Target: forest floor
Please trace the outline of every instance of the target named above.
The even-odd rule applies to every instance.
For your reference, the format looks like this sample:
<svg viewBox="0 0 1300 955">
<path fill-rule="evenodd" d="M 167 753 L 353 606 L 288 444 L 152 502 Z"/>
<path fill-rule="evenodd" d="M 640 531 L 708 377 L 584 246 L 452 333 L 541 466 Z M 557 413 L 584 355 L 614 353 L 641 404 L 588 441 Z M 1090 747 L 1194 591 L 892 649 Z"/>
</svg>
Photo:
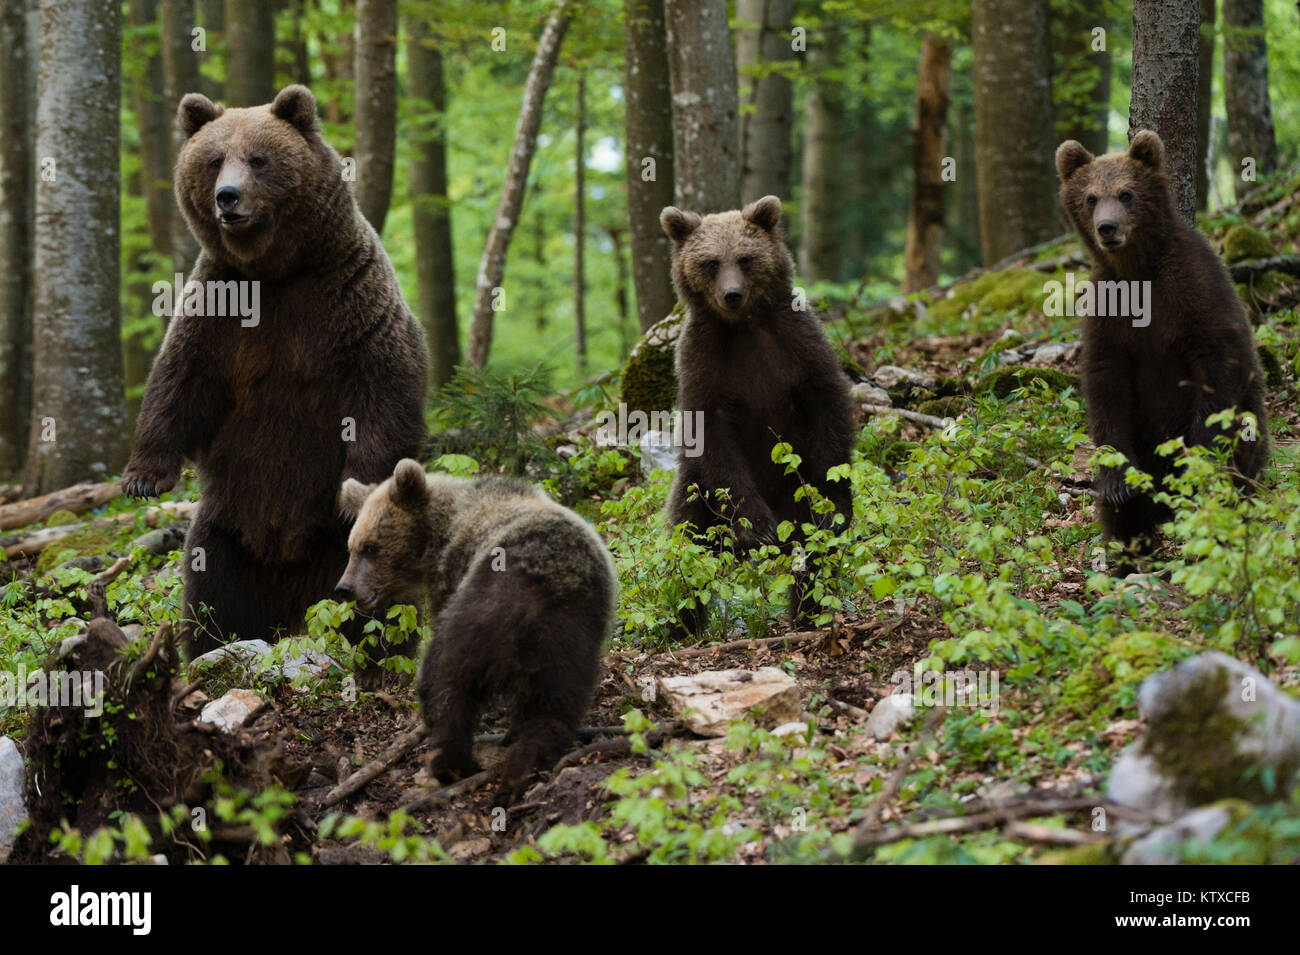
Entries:
<svg viewBox="0 0 1300 955">
<path fill-rule="evenodd" d="M 15 859 L 110 861 L 160 854 L 172 861 L 318 862 L 811 862 L 1116 862 L 1124 847 L 1116 834 L 1094 826 L 1103 795 L 1113 759 L 1145 731 L 1135 700 L 1143 678 L 1205 649 L 1220 649 L 1251 663 L 1292 696 L 1300 695 L 1300 587 L 1295 578 L 1300 491 L 1297 374 L 1300 370 L 1300 278 L 1273 271 L 1244 283 L 1269 357 L 1272 464 L 1257 495 L 1242 500 L 1229 483 L 1205 473 L 1142 575 L 1111 577 L 1087 489 L 1092 463 L 1077 386 L 1077 320 L 1043 315 L 1044 283 L 1080 266 L 1078 242 L 1066 241 L 946 290 L 867 308 L 847 291 L 826 301 L 836 336 L 864 381 L 884 389 L 898 413 L 867 414 L 851 469 L 857 512 L 853 526 L 808 548 L 835 555 L 822 588 L 820 630 L 794 634 L 782 623 L 789 554 L 739 561 L 682 548 L 658 523 L 666 483 L 639 476 L 633 451 L 584 446 L 567 462 L 563 497 L 598 523 L 618 562 L 623 592 L 618 627 L 588 719 L 595 732 L 511 806 L 499 805 L 490 784 L 450 793 L 421 808 L 401 808 L 431 791 L 422 742 L 397 755 L 351 796 L 330 795 L 419 724 L 410 682 L 392 674 L 384 691 L 349 693 L 337 666 L 323 678 L 288 682 L 261 671 L 242 680 L 269 705 L 228 738 L 193 723 L 193 708 L 173 691 L 187 679 L 163 649 L 125 696 L 127 715 L 100 729 L 20 708 L 0 709 L 0 735 L 11 735 L 34 767 L 60 766 L 58 798 L 45 797 Z M 142 627 L 126 656 L 134 661 L 179 607 L 178 552 L 150 556 L 127 544 L 148 529 L 144 507 L 117 498 L 89 516 L 135 515 L 118 528 L 88 530 L 54 545 L 58 555 L 11 558 L 0 603 L 0 666 L 35 670 L 91 619 L 95 579 L 122 553 L 133 559 L 99 590 L 109 618 Z M 733 724 L 725 737 L 701 738 L 685 730 L 656 688 L 663 677 L 774 666 L 797 681 L 803 725 L 774 734 L 759 712 Z M 1269 804 L 1248 808 L 1216 839 L 1180 848 L 1187 861 L 1296 861 L 1300 856 L 1300 800 L 1284 792 Z M 974 671 L 997 680 L 992 705 L 925 707 L 881 738 L 868 729 L 872 711 L 919 671 Z M 1230 229 L 1253 221 L 1275 255 L 1300 254 L 1300 177 L 1292 176 L 1254 208 L 1213 218 L 1206 229 L 1221 249 Z M 672 646 L 664 635 L 673 606 L 692 596 L 729 610 L 698 646 Z M 151 733 L 196 766 L 150 778 L 154 766 L 133 766 Z M 293 646 L 348 658 L 325 612 Z M 53 517 L 2 538 L 7 542 L 68 519 Z M 485 716 L 482 734 L 505 732 L 504 713 Z M 488 739 L 478 753 L 489 769 L 503 750 Z M 204 829 L 192 823 L 198 805 L 221 821 Z M 193 497 L 192 480 L 170 497 Z"/>
</svg>

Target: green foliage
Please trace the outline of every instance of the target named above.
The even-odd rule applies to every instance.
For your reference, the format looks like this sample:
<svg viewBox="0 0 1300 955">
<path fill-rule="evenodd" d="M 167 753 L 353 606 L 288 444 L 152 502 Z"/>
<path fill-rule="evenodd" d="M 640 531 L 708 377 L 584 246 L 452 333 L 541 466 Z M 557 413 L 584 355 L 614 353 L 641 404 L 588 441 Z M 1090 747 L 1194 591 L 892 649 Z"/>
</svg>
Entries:
<svg viewBox="0 0 1300 955">
<path fill-rule="evenodd" d="M 531 473 L 554 462 L 555 452 L 536 435 L 531 422 L 549 411 L 542 400 L 550 394 L 550 374 L 540 366 L 527 371 L 498 374 L 471 364 L 459 365 L 453 378 L 441 390 L 434 413 L 440 431 L 433 440 L 435 455 L 468 454 L 493 471 L 500 470 L 516 475 Z"/>
</svg>

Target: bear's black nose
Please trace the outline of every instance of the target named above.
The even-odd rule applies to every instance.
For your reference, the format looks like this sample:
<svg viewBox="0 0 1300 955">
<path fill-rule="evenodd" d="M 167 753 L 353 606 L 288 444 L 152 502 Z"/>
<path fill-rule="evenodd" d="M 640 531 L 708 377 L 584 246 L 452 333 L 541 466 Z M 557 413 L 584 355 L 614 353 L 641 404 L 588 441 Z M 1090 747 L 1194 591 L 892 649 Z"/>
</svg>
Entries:
<svg viewBox="0 0 1300 955">
<path fill-rule="evenodd" d="M 336 600 L 343 602 L 349 601 L 355 599 L 355 593 L 353 587 L 341 580 L 336 586 L 334 593 Z"/>
<path fill-rule="evenodd" d="M 737 289 L 732 289 L 725 292 L 724 299 L 727 305 L 733 307 L 739 305 L 743 298 L 742 292 Z"/>
<path fill-rule="evenodd" d="M 1103 238 L 1110 238 L 1114 236 L 1117 231 L 1117 223 L 1111 220 L 1103 220 L 1097 224 L 1097 232 Z"/>
<path fill-rule="evenodd" d="M 222 211 L 226 213 L 230 213 L 240 200 L 241 194 L 239 190 L 232 186 L 223 186 L 218 189 L 216 193 L 216 200 L 217 204 Z"/>
</svg>

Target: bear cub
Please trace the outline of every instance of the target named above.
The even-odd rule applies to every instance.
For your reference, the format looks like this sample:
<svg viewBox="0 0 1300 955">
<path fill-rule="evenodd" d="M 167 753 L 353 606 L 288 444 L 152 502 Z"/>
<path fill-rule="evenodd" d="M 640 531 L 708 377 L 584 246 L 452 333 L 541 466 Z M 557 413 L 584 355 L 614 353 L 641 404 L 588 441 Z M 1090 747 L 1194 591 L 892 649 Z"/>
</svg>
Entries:
<svg viewBox="0 0 1300 955">
<path fill-rule="evenodd" d="M 1213 447 L 1231 432 L 1205 423 L 1208 417 L 1229 407 L 1254 415 L 1254 423 L 1241 426 L 1233 457 L 1234 478 L 1243 486 L 1251 485 L 1267 459 L 1268 447 L 1263 375 L 1248 319 L 1225 268 L 1204 236 L 1175 212 L 1161 138 L 1152 130 L 1137 133 L 1128 151 L 1095 157 L 1076 141 L 1064 141 L 1055 153 L 1062 205 L 1091 254 L 1094 293 L 1102 282 L 1149 282 L 1148 312 L 1137 326 L 1129 316 L 1088 314 L 1083 320 L 1081 381 L 1091 439 L 1097 446 L 1112 445 L 1136 467 L 1152 475 L 1156 489 L 1174 468 L 1173 458 L 1155 454 L 1159 444 L 1179 436 L 1189 445 Z M 1126 482 L 1123 469 L 1101 468 L 1094 478 L 1097 505 L 1106 539 L 1120 542 L 1126 554 L 1117 573 L 1132 570 L 1131 558 L 1150 549 L 1160 524 L 1169 519 L 1170 510 Z"/>
<path fill-rule="evenodd" d="M 783 520 L 829 527 L 831 515 L 815 515 L 807 501 L 794 499 L 802 480 L 816 487 L 846 521 L 853 517 L 849 483 L 826 480 L 829 468 L 849 462 L 857 424 L 847 378 L 819 320 L 808 309 L 794 307 L 793 263 L 780 229 L 781 201 L 770 194 L 740 210 L 702 216 L 668 206 L 661 214 L 661 225 L 672 242 L 672 277 L 676 292 L 689 313 L 677 344 L 678 407 L 682 414 L 702 413 L 703 454 L 683 457 L 670 494 L 668 513 L 673 524 L 689 522 L 699 531 L 740 518 L 749 519 L 750 529 L 734 524 L 737 545 L 742 548 L 777 542 L 776 527 Z M 798 475 L 786 475 L 784 465 L 772 462 L 772 448 L 779 441 L 787 441 L 802 460 Z M 813 605 L 794 593 L 791 608 L 796 620 L 805 620 Z M 684 621 L 689 629 L 699 630 L 699 616 Z M 730 505 L 719 498 L 718 489 L 729 489 Z"/>
<path fill-rule="evenodd" d="M 418 461 L 401 460 L 390 478 L 375 487 L 348 479 L 338 492 L 341 511 L 356 518 L 348 540 L 349 561 L 336 589 L 340 598 L 354 600 L 361 610 L 396 603 L 420 604 L 426 595 L 434 618 L 434 639 L 420 667 L 416 688 L 436 752 L 431 773 L 443 781 L 474 774 L 479 769 L 472 752 L 474 728 L 484 707 L 497 700 L 510 708 L 511 725 L 500 787 L 507 799 L 515 799 L 534 772 L 549 769 L 571 743 L 590 703 L 598 677 L 601 647 L 611 628 L 617 593 L 615 567 L 604 543 L 591 525 L 526 482 L 494 476 L 471 479 L 425 473 Z"/>
</svg>

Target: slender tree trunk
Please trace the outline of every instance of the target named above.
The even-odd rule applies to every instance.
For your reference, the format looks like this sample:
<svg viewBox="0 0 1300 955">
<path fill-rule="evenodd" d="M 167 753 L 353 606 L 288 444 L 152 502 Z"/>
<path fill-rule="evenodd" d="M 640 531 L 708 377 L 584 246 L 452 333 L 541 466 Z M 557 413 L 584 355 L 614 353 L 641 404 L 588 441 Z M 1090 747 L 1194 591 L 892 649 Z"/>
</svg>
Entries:
<svg viewBox="0 0 1300 955">
<path fill-rule="evenodd" d="M 1107 152 L 1112 61 L 1109 46 L 1102 50 L 1094 49 L 1099 42 L 1092 32 L 1099 27 L 1109 33 L 1110 23 L 1102 9 L 1091 0 L 1052 0 L 1053 96 L 1057 142 L 1075 138 L 1096 156 Z"/>
<path fill-rule="evenodd" d="M 575 198 L 574 221 L 574 320 L 575 346 L 579 375 L 585 375 L 587 363 L 587 346 L 585 304 L 585 265 L 584 261 L 585 243 L 585 133 L 586 117 L 585 90 L 585 72 L 579 67 L 577 78 L 575 133 Z"/>
<path fill-rule="evenodd" d="M 35 242 L 35 337 L 32 419 L 25 485 L 28 494 L 44 493 L 86 479 L 102 479 L 121 470 L 127 455 L 120 331 L 120 164 L 121 10 L 118 0 L 43 0 L 35 148 L 41 171 L 36 197 Z"/>
<path fill-rule="evenodd" d="M 352 102 L 351 88 L 354 80 L 355 46 L 353 30 L 333 37 L 323 32 L 318 35 L 321 48 L 321 57 L 325 78 L 333 92 L 329 97 L 325 106 L 326 119 L 330 124 L 339 125 L 347 123 L 351 118 L 349 108 Z M 345 13 L 352 10 L 355 23 L 355 0 L 339 0 L 340 10 Z M 344 155 L 350 154 L 350 147 L 344 149 L 343 144 L 335 143 Z"/>
<path fill-rule="evenodd" d="M 959 274 L 980 264 L 978 186 L 973 103 L 968 100 L 950 109 L 952 116 L 949 133 L 956 173 L 953 200 L 949 208 L 946 238 L 953 255 L 951 262 L 954 273 Z"/>
<path fill-rule="evenodd" d="M 629 322 L 628 287 L 628 270 L 624 252 L 624 230 L 615 227 L 607 230 L 611 240 L 616 267 L 615 296 L 616 313 L 619 321 L 620 363 L 625 361 L 629 353 L 631 345 L 628 333 Z"/>
<path fill-rule="evenodd" d="M 311 86 L 311 69 L 306 39 L 303 29 L 303 17 L 306 6 L 306 0 L 280 0 L 279 10 L 289 12 L 290 32 L 281 42 L 282 49 L 286 52 L 291 65 L 289 71 L 292 82 Z"/>
<path fill-rule="evenodd" d="M 1166 167 L 1172 187 L 1177 211 L 1190 223 L 1195 222 L 1196 194 L 1197 111 L 1200 10 L 1200 0 L 1135 0 L 1133 18 L 1133 49 L 1132 94 L 1129 117 L 1129 140 L 1142 129 L 1153 129 L 1161 138 L 1165 147 Z"/>
<path fill-rule="evenodd" d="M 1053 156 L 1056 145 L 1054 133 L 1047 0 L 974 0 L 972 10 L 972 38 L 981 247 L 985 264 L 992 263 L 1017 250 L 1047 240 L 1064 228 L 1057 220 L 1056 181 Z"/>
<path fill-rule="evenodd" d="M 200 24 L 205 32 L 206 52 L 211 53 L 222 49 L 226 38 L 226 25 L 225 0 L 197 0 Z M 224 102 L 226 98 L 225 84 L 220 80 L 205 75 L 200 77 L 198 90 L 211 99 L 215 103 Z M 196 90 L 195 86 L 182 91 L 181 95 Z M 196 58 L 204 54 L 195 51 Z"/>
<path fill-rule="evenodd" d="M 1198 45 L 1197 135 L 1196 151 L 1195 182 L 1198 212 L 1203 212 L 1207 209 L 1209 177 L 1208 159 L 1213 86 L 1213 64 L 1215 43 L 1214 26 L 1216 13 L 1215 0 L 1200 0 L 1201 12 L 1201 22 Z"/>
<path fill-rule="evenodd" d="M 664 16 L 664 0 L 625 0 L 625 93 L 626 141 L 625 154 L 629 236 L 639 327 L 643 332 L 669 314 L 676 301 L 670 278 L 671 244 L 659 224 L 659 213 L 673 202 L 674 175 L 672 106 Z"/>
<path fill-rule="evenodd" d="M 792 172 L 793 85 L 789 77 L 773 72 L 758 78 L 753 75 L 755 67 L 791 59 L 791 32 L 795 0 L 737 0 L 737 19 L 751 25 L 738 30 L 736 42 L 741 102 L 750 108 L 740 115 L 742 167 L 741 203 L 749 203 L 770 194 L 789 198 Z"/>
<path fill-rule="evenodd" d="M 140 75 L 131 78 L 133 104 L 140 141 L 140 161 L 139 192 L 145 200 L 150 252 L 167 259 L 171 257 L 172 211 L 175 207 L 171 187 L 171 131 L 175 112 L 168 111 L 164 87 L 164 67 L 161 51 L 146 57 Z M 129 318 L 122 344 L 128 430 L 132 433 L 152 360 L 155 317 L 151 309 L 152 296 L 148 262 L 143 256 L 133 256 L 132 271 L 136 276 L 127 296 L 135 311 Z M 130 0 L 128 8 L 130 24 L 136 29 L 159 24 L 159 0 Z"/>
<path fill-rule="evenodd" d="M 0 479 L 21 474 L 26 450 L 32 381 L 32 294 L 33 260 L 32 230 L 34 154 L 30 108 L 34 99 L 30 81 L 26 4 L 23 0 L 0 1 L 0 46 L 6 57 L 0 73 Z"/>
<path fill-rule="evenodd" d="M 501 299 L 506 257 L 510 241 L 520 213 L 541 119 L 542 106 L 552 79 L 562 40 L 570 22 L 570 12 L 567 0 L 559 0 L 552 9 L 538 44 L 526 82 L 520 114 L 514 137 L 503 192 L 485 246 L 477 275 L 475 307 L 469 337 L 469 357 L 479 367 L 486 365 L 490 351 L 494 311 L 506 304 Z"/>
<path fill-rule="evenodd" d="M 1224 96 L 1228 127 L 1228 149 L 1233 166 L 1235 196 L 1239 199 L 1256 186 L 1253 180 L 1243 178 L 1244 160 L 1252 160 L 1256 177 L 1276 171 L 1278 160 L 1268 83 L 1267 47 L 1264 26 L 1263 0 L 1223 0 L 1224 42 Z"/>
<path fill-rule="evenodd" d="M 409 176 L 416 258 L 420 318 L 429 344 L 431 360 L 431 387 L 436 390 L 449 381 L 461 358 L 457 323 L 450 206 L 448 197 L 447 157 L 445 132 L 446 88 L 441 48 L 424 21 L 407 19 L 407 93 L 420 117 L 411 134 L 413 153 Z"/>
<path fill-rule="evenodd" d="M 225 13 L 226 89 L 227 105 L 237 107 L 261 105 L 271 102 L 275 94 L 274 52 L 275 48 L 274 7 L 270 0 L 226 0 Z"/>
<path fill-rule="evenodd" d="M 665 17 L 674 120 L 674 141 L 675 205 L 692 211 L 707 213 L 736 209 L 740 204 L 738 97 L 737 77 L 732 46 L 728 34 L 726 0 L 665 0 Z"/>
<path fill-rule="evenodd" d="M 382 232 L 391 199 L 396 131 L 397 94 L 395 65 L 397 24 L 397 0 L 357 0 L 355 27 L 355 109 L 355 157 L 357 161 L 356 198 L 361 211 L 378 233 Z"/>
<path fill-rule="evenodd" d="M 839 276 L 841 257 L 839 223 L 845 177 L 843 139 L 845 131 L 845 109 L 841 94 L 842 85 L 821 75 L 837 63 L 842 40 L 839 29 L 829 24 L 809 39 L 808 62 L 817 72 L 805 100 L 802 175 L 800 255 L 800 273 L 806 281 L 835 280 Z"/>
<path fill-rule="evenodd" d="M 169 179 L 185 137 L 175 118 L 180 99 L 188 93 L 200 90 L 199 54 L 192 49 L 194 22 L 194 0 L 162 0 L 162 18 L 161 39 L 166 107 L 169 134 L 171 138 L 168 163 Z M 198 243 L 190 232 L 177 202 L 168 194 L 168 209 L 170 245 L 175 272 L 188 273 L 198 255 Z M 170 316 L 164 316 L 165 323 Z"/>
<path fill-rule="evenodd" d="M 913 191 L 906 238 L 904 291 L 909 292 L 927 288 L 939 281 L 947 183 L 943 180 L 944 136 L 947 122 L 951 69 L 951 43 L 936 34 L 926 33 L 923 39 L 919 63 L 917 103 L 913 148 Z"/>
</svg>

